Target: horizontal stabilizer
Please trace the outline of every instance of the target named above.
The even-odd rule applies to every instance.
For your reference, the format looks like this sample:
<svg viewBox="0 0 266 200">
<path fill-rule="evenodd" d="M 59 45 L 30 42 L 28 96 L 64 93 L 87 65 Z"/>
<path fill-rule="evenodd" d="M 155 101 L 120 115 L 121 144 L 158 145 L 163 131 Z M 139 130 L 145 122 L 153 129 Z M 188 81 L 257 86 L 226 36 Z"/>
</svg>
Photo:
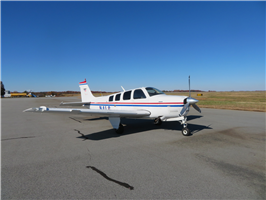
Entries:
<svg viewBox="0 0 266 200">
<path fill-rule="evenodd" d="M 62 102 L 61 101 L 60 106 L 83 106 L 90 105 L 90 102 Z"/>
</svg>

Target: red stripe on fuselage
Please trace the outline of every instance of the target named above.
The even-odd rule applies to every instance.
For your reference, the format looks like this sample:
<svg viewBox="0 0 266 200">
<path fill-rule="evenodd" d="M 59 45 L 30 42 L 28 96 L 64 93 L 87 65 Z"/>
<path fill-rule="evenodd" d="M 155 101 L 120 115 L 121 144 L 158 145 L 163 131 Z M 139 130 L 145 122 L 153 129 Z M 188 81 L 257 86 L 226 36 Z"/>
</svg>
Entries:
<svg viewBox="0 0 266 200">
<path fill-rule="evenodd" d="M 183 104 L 183 102 L 154 102 L 148 103 L 132 102 L 117 102 L 113 101 L 115 102 L 91 102 L 91 104 L 128 104 L 143 105 L 149 105 L 147 104 L 151 105 L 150 104 L 154 105 L 158 105 L 173 104 Z"/>
</svg>

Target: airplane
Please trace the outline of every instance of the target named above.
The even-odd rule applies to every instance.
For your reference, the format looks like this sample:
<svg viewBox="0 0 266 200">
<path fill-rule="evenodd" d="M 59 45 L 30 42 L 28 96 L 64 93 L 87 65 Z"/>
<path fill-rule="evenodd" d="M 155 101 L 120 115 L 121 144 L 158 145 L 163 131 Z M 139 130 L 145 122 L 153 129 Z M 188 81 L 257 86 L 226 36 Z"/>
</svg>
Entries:
<svg viewBox="0 0 266 200">
<path fill-rule="evenodd" d="M 183 126 L 182 133 L 185 137 L 191 135 L 191 131 L 187 127 L 187 116 L 191 104 L 198 112 L 202 113 L 200 109 L 196 104 L 198 100 L 191 97 L 190 86 L 190 75 L 189 77 L 189 96 L 167 95 L 158 89 L 151 87 L 143 87 L 129 90 L 125 90 L 121 85 L 123 91 L 118 93 L 112 94 L 107 96 L 95 97 L 92 93 L 88 85 L 86 80 L 79 83 L 81 94 L 81 102 L 61 102 L 60 106 L 81 106 L 86 107 L 81 109 L 73 108 L 49 108 L 45 106 L 41 106 L 38 108 L 30 108 L 23 111 L 24 112 L 53 113 L 58 112 L 62 113 L 81 114 L 96 116 L 107 116 L 116 133 L 121 134 L 124 132 L 124 127 L 120 122 L 122 118 L 148 118 L 154 119 L 154 125 L 160 125 L 165 121 L 178 121 Z"/>
</svg>

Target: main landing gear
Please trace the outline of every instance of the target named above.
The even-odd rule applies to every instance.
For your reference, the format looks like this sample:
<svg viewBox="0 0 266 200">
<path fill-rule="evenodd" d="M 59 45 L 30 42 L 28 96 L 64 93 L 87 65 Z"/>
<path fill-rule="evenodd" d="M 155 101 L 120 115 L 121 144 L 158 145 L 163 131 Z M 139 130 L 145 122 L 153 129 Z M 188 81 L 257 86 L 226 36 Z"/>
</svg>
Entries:
<svg viewBox="0 0 266 200">
<path fill-rule="evenodd" d="M 159 117 L 155 119 L 154 122 L 155 125 L 161 125 L 162 123 L 162 119 L 161 121 L 160 117 Z"/>
<path fill-rule="evenodd" d="M 117 134 L 122 134 L 124 131 L 124 127 L 120 122 L 119 127 L 119 128 L 115 130 Z"/>
<path fill-rule="evenodd" d="M 182 126 L 183 124 L 182 134 L 185 136 L 190 136 L 191 135 L 191 131 L 187 128 L 187 123 L 186 122 L 187 118 L 186 117 L 181 121 L 180 122 Z"/>
</svg>

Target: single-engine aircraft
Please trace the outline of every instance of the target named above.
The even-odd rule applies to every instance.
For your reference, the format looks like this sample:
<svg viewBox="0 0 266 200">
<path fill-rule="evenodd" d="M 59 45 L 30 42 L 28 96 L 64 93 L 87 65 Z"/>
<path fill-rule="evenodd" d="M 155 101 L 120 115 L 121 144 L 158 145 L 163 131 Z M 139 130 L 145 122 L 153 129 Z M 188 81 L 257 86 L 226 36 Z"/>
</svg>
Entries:
<svg viewBox="0 0 266 200">
<path fill-rule="evenodd" d="M 27 112 L 52 113 L 57 112 L 92 115 L 107 116 L 112 126 L 118 134 L 122 134 L 124 130 L 123 126 L 120 122 L 120 118 L 150 118 L 154 119 L 154 125 L 160 125 L 164 121 L 179 121 L 183 126 L 182 133 L 185 137 L 191 135 L 190 131 L 187 127 L 187 114 L 188 114 L 190 105 L 192 105 L 197 111 L 201 113 L 200 108 L 195 104 L 199 101 L 191 97 L 190 90 L 190 75 L 189 78 L 189 96 L 166 95 L 161 91 L 152 87 L 143 87 L 130 90 L 125 90 L 122 86 L 123 92 L 112 94 L 107 96 L 95 97 L 92 93 L 88 85 L 86 80 L 79 83 L 81 94 L 81 102 L 62 102 L 59 106 L 81 106 L 86 107 L 81 109 L 71 108 L 49 108 L 41 105 L 39 108 L 30 108 L 23 111 Z"/>
</svg>

